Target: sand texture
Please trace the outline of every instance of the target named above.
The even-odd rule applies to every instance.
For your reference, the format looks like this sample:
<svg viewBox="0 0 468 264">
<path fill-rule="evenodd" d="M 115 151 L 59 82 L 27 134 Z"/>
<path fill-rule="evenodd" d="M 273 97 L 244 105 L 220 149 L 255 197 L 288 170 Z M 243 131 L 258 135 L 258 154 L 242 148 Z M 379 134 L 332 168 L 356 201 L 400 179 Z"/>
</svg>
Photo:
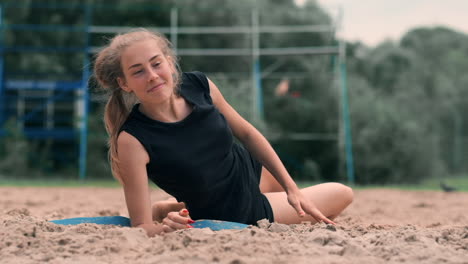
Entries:
<svg viewBox="0 0 468 264">
<path fill-rule="evenodd" d="M 0 263 L 202 263 L 391 263 L 468 263 L 468 193 L 449 193 L 422 191 L 380 190 L 355 190 L 355 202 L 336 220 L 338 227 L 306 223 L 289 226 L 261 221 L 258 226 L 240 230 L 212 231 L 208 229 L 189 229 L 150 238 L 141 229 L 90 224 L 62 226 L 51 223 L 46 220 L 76 217 L 88 217 L 112 215 L 127 215 L 122 190 L 109 188 L 34 188 L 0 187 Z M 153 201 L 168 197 L 162 191 L 153 191 L 152 196 Z"/>
</svg>

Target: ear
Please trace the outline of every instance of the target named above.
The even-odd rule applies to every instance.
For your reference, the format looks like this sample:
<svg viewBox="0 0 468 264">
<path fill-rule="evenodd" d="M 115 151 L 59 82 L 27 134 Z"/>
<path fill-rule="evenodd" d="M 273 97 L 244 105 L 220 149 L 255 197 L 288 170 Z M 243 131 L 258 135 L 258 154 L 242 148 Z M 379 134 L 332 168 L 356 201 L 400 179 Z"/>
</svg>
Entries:
<svg viewBox="0 0 468 264">
<path fill-rule="evenodd" d="M 127 92 L 131 92 L 131 88 L 130 90 L 124 78 L 120 77 L 117 77 L 117 81 L 121 89 L 122 89 Z"/>
</svg>

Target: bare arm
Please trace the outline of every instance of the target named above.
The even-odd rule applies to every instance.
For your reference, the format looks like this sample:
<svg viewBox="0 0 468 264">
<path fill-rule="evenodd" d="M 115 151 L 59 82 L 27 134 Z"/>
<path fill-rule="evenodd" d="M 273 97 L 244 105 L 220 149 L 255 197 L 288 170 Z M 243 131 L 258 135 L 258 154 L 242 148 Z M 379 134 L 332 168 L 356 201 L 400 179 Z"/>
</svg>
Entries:
<svg viewBox="0 0 468 264">
<path fill-rule="evenodd" d="M 143 228 L 150 237 L 163 232 L 171 232 L 178 229 L 191 228 L 188 224 L 193 222 L 190 218 L 187 210 L 185 209 L 178 212 L 170 212 L 163 220 L 161 224 L 154 223 L 152 216 L 151 201 L 146 166 L 149 162 L 149 157 L 147 152 L 138 140 L 124 131 L 119 136 L 117 141 L 119 152 L 119 163 L 118 167 L 119 175 L 122 181 L 127 206 L 131 221 L 132 227 L 136 227 Z"/>
<path fill-rule="evenodd" d="M 146 151 L 139 141 L 129 134 L 122 131 L 117 140 L 119 155 L 118 172 L 122 182 L 127 206 L 131 221 L 132 227 L 138 227 L 142 228 L 147 232 L 148 236 L 153 236 L 160 233 L 164 230 L 161 225 L 154 224 L 152 220 L 151 204 L 147 174 L 146 169 L 146 165 L 149 161 L 149 157 Z"/>
<path fill-rule="evenodd" d="M 228 104 L 215 84 L 209 80 L 210 91 L 213 102 L 220 111 L 225 117 L 234 134 L 252 154 L 276 179 L 280 183 L 287 195 L 288 202 L 297 212 L 301 216 L 308 214 L 315 218 L 319 222 L 323 221 L 327 223 L 334 224 L 331 220 L 326 217 L 319 211 L 315 205 L 302 194 L 282 163 L 278 156 L 264 136 L 254 127 L 244 119 Z"/>
<path fill-rule="evenodd" d="M 225 117 L 229 124 L 234 134 L 253 155 L 258 160 L 262 163 L 265 167 L 278 181 L 284 189 L 286 191 L 297 189 L 297 186 L 290 176 L 283 164 L 280 160 L 278 156 L 264 136 L 253 126 L 235 111 L 224 98 L 215 84 L 209 80 L 211 96 L 215 105 Z"/>
</svg>

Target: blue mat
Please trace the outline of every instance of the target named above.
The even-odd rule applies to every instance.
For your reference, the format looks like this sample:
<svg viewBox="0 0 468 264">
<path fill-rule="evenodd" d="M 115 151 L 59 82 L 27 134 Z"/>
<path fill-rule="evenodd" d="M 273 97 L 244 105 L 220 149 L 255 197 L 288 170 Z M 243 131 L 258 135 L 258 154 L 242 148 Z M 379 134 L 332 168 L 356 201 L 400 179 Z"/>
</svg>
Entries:
<svg viewBox="0 0 468 264">
<path fill-rule="evenodd" d="M 86 217 L 72 218 L 56 220 L 52 220 L 49 222 L 52 222 L 56 224 L 65 225 L 76 225 L 86 223 L 91 223 L 105 225 L 118 225 L 122 226 L 129 227 L 131 226 L 129 218 L 120 216 L 104 216 L 102 217 Z"/>
<path fill-rule="evenodd" d="M 213 231 L 217 231 L 225 229 L 243 229 L 249 226 L 241 223 L 224 221 L 214 220 L 198 220 L 194 222 L 196 223 L 190 224 L 195 228 L 209 228 L 213 230 Z"/>
<path fill-rule="evenodd" d="M 84 223 L 90 223 L 106 225 L 117 225 L 121 226 L 130 227 L 131 226 L 129 218 L 120 216 L 104 216 L 100 217 L 86 217 L 72 218 L 56 220 L 49 221 L 56 224 L 65 225 L 76 225 Z M 194 228 L 209 228 L 215 231 L 226 229 L 242 229 L 248 227 L 248 225 L 239 223 L 233 222 L 214 220 L 197 220 L 195 223 L 191 224 Z"/>
</svg>

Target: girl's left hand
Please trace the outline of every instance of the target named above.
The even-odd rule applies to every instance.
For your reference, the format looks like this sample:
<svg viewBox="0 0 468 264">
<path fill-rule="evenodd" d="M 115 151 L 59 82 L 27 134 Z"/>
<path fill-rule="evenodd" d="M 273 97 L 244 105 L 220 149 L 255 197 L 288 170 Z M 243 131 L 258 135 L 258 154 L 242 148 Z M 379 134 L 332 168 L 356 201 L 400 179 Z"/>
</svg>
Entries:
<svg viewBox="0 0 468 264">
<path fill-rule="evenodd" d="M 189 225 L 195 222 L 190 218 L 189 213 L 187 209 L 183 209 L 178 212 L 172 212 L 168 213 L 167 217 L 164 218 L 162 222 L 163 227 L 163 231 L 167 233 L 172 232 L 179 229 L 193 228 L 193 226 Z"/>
<path fill-rule="evenodd" d="M 318 222 L 324 222 L 328 224 L 336 225 L 335 223 L 323 215 L 320 211 L 315 205 L 315 204 L 305 197 L 299 189 L 295 191 L 291 191 L 287 193 L 287 198 L 289 203 L 297 212 L 301 218 L 307 214 L 311 216 Z"/>
</svg>

